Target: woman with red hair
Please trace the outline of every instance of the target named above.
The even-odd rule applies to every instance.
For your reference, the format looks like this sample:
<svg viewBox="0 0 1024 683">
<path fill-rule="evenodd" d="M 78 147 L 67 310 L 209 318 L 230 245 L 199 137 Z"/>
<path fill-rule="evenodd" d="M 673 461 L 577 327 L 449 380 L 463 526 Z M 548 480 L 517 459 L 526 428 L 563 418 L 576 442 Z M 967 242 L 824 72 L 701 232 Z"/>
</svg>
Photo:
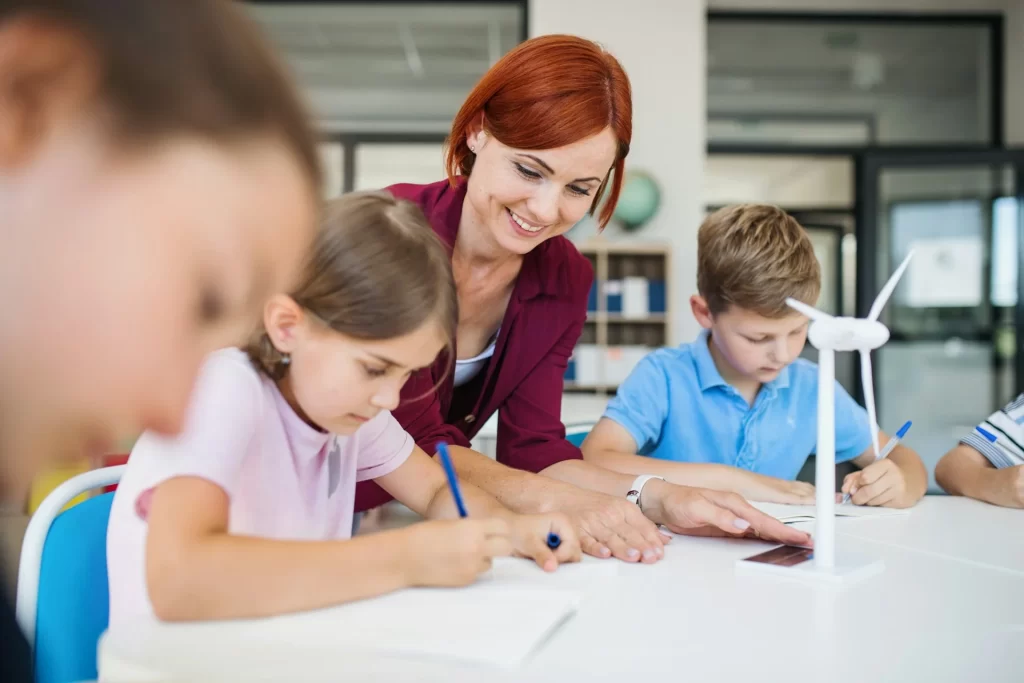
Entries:
<svg viewBox="0 0 1024 683">
<path fill-rule="evenodd" d="M 658 532 L 657 523 L 679 532 L 741 535 L 749 530 L 791 543 L 806 543 L 809 538 L 754 510 L 741 497 L 615 473 L 583 461 L 580 450 L 567 441 L 560 415 L 565 367 L 584 326 L 593 272 L 590 264 L 563 235 L 589 212 L 605 226 L 617 202 L 632 134 L 631 84 L 618 60 L 591 41 L 568 35 L 549 35 L 525 41 L 494 65 L 474 88 L 454 120 L 446 151 L 447 179 L 429 185 L 397 185 L 387 188 L 395 195 L 421 205 L 436 232 L 450 248 L 459 306 L 454 365 L 446 355 L 408 380 L 395 416 L 426 452 L 435 453 L 438 442 L 446 441 L 461 476 L 485 489 L 515 511 L 565 511 L 577 527 L 584 552 L 599 557 L 614 556 L 627 561 L 657 562 L 668 537 Z M 498 412 L 497 462 L 469 449 L 471 438 L 494 412 Z M 383 490 L 368 482 L 360 489 L 356 509 L 375 507 L 389 499 Z"/>
</svg>

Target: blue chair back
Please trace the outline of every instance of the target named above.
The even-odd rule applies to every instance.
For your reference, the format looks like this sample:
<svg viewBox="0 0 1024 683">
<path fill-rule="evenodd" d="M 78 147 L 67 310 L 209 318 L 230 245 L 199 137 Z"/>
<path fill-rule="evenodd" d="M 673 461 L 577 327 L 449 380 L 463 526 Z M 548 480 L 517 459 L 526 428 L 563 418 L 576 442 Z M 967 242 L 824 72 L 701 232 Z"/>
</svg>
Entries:
<svg viewBox="0 0 1024 683">
<path fill-rule="evenodd" d="M 566 439 L 576 447 L 581 447 L 583 442 L 588 434 L 580 432 L 581 433 L 573 433 L 567 434 Z"/>
<path fill-rule="evenodd" d="M 580 447 L 594 425 L 591 423 L 586 423 L 582 424 L 576 424 L 566 425 L 566 440 L 578 448 Z"/>
<path fill-rule="evenodd" d="M 114 493 L 110 492 L 88 499 L 63 512 L 55 518 L 46 537 L 41 560 L 37 606 L 35 646 L 36 683 L 65 683 L 97 679 L 97 647 L 100 636 L 107 628 L 109 617 L 109 601 L 106 544 L 107 527 Z"/>
</svg>

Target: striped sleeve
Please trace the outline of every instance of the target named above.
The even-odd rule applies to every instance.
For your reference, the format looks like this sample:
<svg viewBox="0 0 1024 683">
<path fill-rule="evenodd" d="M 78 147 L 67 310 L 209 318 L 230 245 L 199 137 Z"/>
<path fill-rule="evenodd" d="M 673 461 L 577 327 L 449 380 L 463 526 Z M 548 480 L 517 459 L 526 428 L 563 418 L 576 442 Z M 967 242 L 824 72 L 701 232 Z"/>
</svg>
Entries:
<svg viewBox="0 0 1024 683">
<path fill-rule="evenodd" d="M 1024 394 L 1021 394 L 1002 409 L 992 414 L 968 435 L 961 439 L 961 443 L 975 449 L 990 461 L 993 466 L 1000 469 L 1024 464 Z"/>
</svg>

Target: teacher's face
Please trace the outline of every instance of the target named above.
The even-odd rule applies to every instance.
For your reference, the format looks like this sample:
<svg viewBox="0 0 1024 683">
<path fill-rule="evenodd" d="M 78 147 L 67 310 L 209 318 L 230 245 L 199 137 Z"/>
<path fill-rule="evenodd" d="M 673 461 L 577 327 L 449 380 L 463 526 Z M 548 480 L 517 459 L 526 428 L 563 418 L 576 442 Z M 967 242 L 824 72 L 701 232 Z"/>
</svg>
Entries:
<svg viewBox="0 0 1024 683">
<path fill-rule="evenodd" d="M 587 213 L 602 182 L 607 176 L 615 159 L 616 141 L 611 129 L 607 128 L 597 134 L 560 148 L 545 150 L 525 150 L 508 147 L 486 132 L 473 133 L 468 138 L 469 147 L 475 150 L 476 157 L 470 177 L 468 191 L 469 206 L 480 224 L 501 247 L 512 253 L 526 254 L 546 239 L 565 233 Z"/>
</svg>

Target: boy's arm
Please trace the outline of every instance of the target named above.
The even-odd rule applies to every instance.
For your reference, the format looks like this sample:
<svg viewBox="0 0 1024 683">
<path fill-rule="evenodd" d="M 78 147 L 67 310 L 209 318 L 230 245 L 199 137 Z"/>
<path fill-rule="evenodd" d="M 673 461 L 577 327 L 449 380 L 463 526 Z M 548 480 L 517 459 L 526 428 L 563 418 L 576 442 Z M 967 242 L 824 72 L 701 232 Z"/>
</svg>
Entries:
<svg viewBox="0 0 1024 683">
<path fill-rule="evenodd" d="M 886 459 L 876 461 L 873 445 L 869 447 L 851 462 L 861 470 L 847 476 L 841 490 L 845 493 L 852 493 L 851 499 L 854 504 L 900 508 L 912 507 L 924 496 L 927 489 L 927 471 L 920 457 L 915 451 L 899 444 Z M 881 446 L 887 443 L 890 437 L 879 430 L 878 438 Z"/>
<path fill-rule="evenodd" d="M 738 493 L 748 500 L 783 503 L 802 504 L 814 502 L 814 487 L 809 484 L 764 476 L 726 465 L 706 463 L 684 463 L 652 458 L 636 454 L 637 444 L 628 430 L 614 420 L 604 416 L 587 437 L 581 447 L 586 460 L 615 471 L 633 475 L 654 474 L 676 484 Z"/>
<path fill-rule="evenodd" d="M 1002 506 L 1019 508 L 1024 507 L 1024 411 L 1024 394 L 1021 394 L 1002 408 L 994 412 L 961 439 L 959 445 L 944 456 L 936 466 L 936 481 L 949 493 L 964 495 Z"/>
<path fill-rule="evenodd" d="M 936 481 L 944 490 L 953 495 L 966 496 L 1004 507 L 1024 508 L 1024 466 L 997 468 L 982 454 L 968 445 L 961 443 L 945 455 L 937 464 L 935 470 Z"/>
</svg>

